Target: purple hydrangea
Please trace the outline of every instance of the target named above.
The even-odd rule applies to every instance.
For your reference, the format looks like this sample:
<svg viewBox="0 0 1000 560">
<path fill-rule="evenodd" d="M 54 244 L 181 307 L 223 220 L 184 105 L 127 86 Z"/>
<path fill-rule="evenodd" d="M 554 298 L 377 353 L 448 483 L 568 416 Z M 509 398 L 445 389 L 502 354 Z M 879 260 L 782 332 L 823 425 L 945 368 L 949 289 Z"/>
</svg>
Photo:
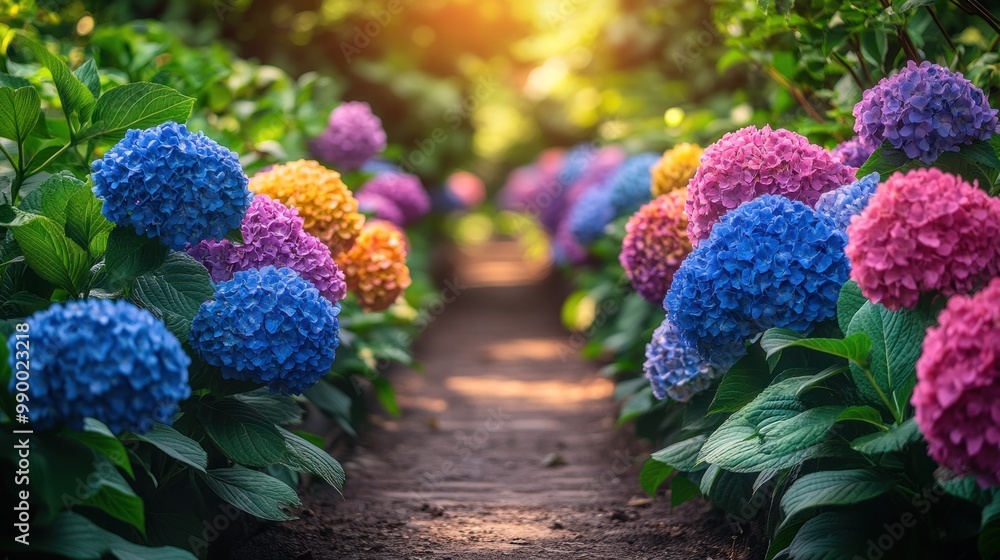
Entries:
<svg viewBox="0 0 1000 560">
<path fill-rule="evenodd" d="M 705 359 L 697 349 L 687 343 L 680 337 L 678 329 L 667 316 L 654 332 L 651 341 L 646 345 L 644 369 L 645 376 L 649 381 L 655 397 L 662 400 L 666 398 L 685 403 L 694 395 L 708 388 L 714 380 L 726 370 L 715 366 Z"/>
<path fill-rule="evenodd" d="M 847 166 L 860 168 L 867 161 L 874 151 L 874 148 L 865 146 L 859 137 L 856 136 L 841 143 L 834 148 L 831 153 Z"/>
<path fill-rule="evenodd" d="M 885 78 L 863 94 L 863 98 L 854 108 L 853 113 L 856 119 L 854 129 L 867 149 L 876 149 L 885 141 L 911 159 L 918 159 L 927 164 L 933 163 L 943 152 L 954 152 L 976 140 L 988 140 L 998 129 L 997 109 L 991 109 L 984 92 L 960 74 L 938 65 L 925 61 L 918 66 L 914 61 L 909 61 L 906 67 L 894 76 Z"/>
<path fill-rule="evenodd" d="M 359 196 L 376 195 L 383 197 L 393 202 L 402 214 L 405 223 L 399 225 L 409 225 L 419 220 L 430 211 L 431 205 L 430 197 L 422 185 L 419 178 L 410 174 L 399 172 L 392 172 L 378 175 L 365 183 L 359 192 Z"/>
<path fill-rule="evenodd" d="M 357 196 L 359 211 L 372 214 L 376 218 L 390 222 L 398 226 L 404 226 L 406 222 L 405 216 L 395 202 L 384 196 L 375 193 L 362 191 Z"/>
<path fill-rule="evenodd" d="M 295 208 L 291 208 L 265 195 L 256 195 L 240 227 L 243 239 L 243 244 L 236 244 L 228 240 L 201 242 L 187 250 L 189 254 L 206 266 L 214 282 L 228 281 L 238 272 L 270 265 L 281 268 L 290 268 L 310 282 L 331 302 L 337 302 L 345 298 L 347 288 L 343 273 L 334 261 L 329 248 L 317 238 L 303 230 L 303 219 Z"/>
<path fill-rule="evenodd" d="M 837 228 L 845 233 L 853 217 L 860 214 L 867 206 L 878 187 L 881 176 L 876 172 L 868 175 L 856 181 L 832 191 L 823 194 L 817 202 L 815 206 L 816 211 L 832 219 Z"/>
<path fill-rule="evenodd" d="M 340 170 L 347 171 L 357 169 L 370 159 L 385 150 L 387 139 L 380 119 L 372 113 L 370 105 L 364 102 L 348 102 L 340 105 L 333 110 L 329 118 L 328 126 L 310 145 L 312 152 L 319 158 L 332 164 Z"/>
</svg>

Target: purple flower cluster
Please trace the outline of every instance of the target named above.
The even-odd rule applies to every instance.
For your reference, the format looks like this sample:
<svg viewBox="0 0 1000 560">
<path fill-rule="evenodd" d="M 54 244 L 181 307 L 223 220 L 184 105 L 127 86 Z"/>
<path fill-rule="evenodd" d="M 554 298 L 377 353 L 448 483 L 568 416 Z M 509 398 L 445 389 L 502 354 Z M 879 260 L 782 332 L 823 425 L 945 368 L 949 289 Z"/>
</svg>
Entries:
<svg viewBox="0 0 1000 560">
<path fill-rule="evenodd" d="M 359 206 L 363 197 L 368 197 L 368 205 L 376 212 L 376 216 L 401 226 L 411 225 L 423 217 L 431 210 L 431 201 L 427 192 L 423 187 L 418 177 L 407 173 L 399 172 L 390 172 L 377 175 L 362 186 L 358 194 Z M 389 204 L 395 205 L 396 209 L 387 208 Z M 373 197 L 379 197 L 384 200 L 373 200 Z"/>
<path fill-rule="evenodd" d="M 334 109 L 329 117 L 328 126 L 310 145 L 312 151 L 318 158 L 330 163 L 342 171 L 348 171 L 356 169 L 385 149 L 387 140 L 381 121 L 372 111 L 368 103 L 362 102 L 346 102 Z"/>
<path fill-rule="evenodd" d="M 873 153 L 875 148 L 866 146 L 857 135 L 854 137 L 839 144 L 830 152 L 847 166 L 860 168 L 868 159 Z"/>
<path fill-rule="evenodd" d="M 667 398 L 681 402 L 687 402 L 694 395 L 708 388 L 713 380 L 718 377 L 725 371 L 714 366 L 705 359 L 697 349 L 684 341 L 675 325 L 666 317 L 658 328 L 654 331 L 651 342 L 647 344 L 645 352 L 644 374 L 649 381 L 655 397 L 661 400 Z"/>
</svg>

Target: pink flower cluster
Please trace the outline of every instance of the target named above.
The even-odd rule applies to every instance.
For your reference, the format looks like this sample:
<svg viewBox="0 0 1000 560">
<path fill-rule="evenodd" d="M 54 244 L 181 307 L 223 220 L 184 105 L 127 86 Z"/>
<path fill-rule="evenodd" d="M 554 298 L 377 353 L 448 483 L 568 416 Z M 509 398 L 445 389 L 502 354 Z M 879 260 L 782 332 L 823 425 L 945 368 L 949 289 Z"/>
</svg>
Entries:
<svg viewBox="0 0 1000 560">
<path fill-rule="evenodd" d="M 987 288 L 973 296 L 957 296 L 950 299 L 946 308 L 939 317 L 939 326 L 928 330 L 917 366 L 917 383 L 912 398 L 917 424 L 928 442 L 931 456 L 939 463 L 961 475 L 974 473 L 983 485 L 1000 485 L 1000 359 L 1000 279 L 994 279 Z"/>
<path fill-rule="evenodd" d="M 694 244 L 708 237 L 712 227 L 723 215 L 742 204 L 765 194 L 775 194 L 813 206 L 821 194 L 853 181 L 857 169 L 845 165 L 823 147 L 811 144 L 805 137 L 784 129 L 772 130 L 769 125 L 761 129 L 751 126 L 727 134 L 704 151 L 699 168 L 689 184 L 687 211 L 689 219 L 688 234 Z"/>
<path fill-rule="evenodd" d="M 229 281 L 238 272 L 272 266 L 279 268 L 290 268 L 312 284 L 324 297 L 332 302 L 340 301 L 345 297 L 347 288 L 344 275 L 333 260 L 329 249 L 321 240 L 303 230 L 303 219 L 295 208 L 288 207 L 266 195 L 256 194 L 241 224 L 243 244 L 238 245 L 228 240 L 214 241 L 202 241 L 188 249 L 188 253 L 207 268 L 214 282 Z"/>
<path fill-rule="evenodd" d="M 652 303 L 661 304 L 670 287 L 674 274 L 693 247 L 686 233 L 688 222 L 684 209 L 686 190 L 680 189 L 660 196 L 640 208 L 628 221 L 619 259 L 632 285 L 641 296 Z"/>
<path fill-rule="evenodd" d="M 849 241 L 846 251 L 852 266 L 852 277 L 859 285 L 865 297 L 890 309 L 913 308 L 922 294 L 936 291 L 944 295 L 967 294 L 1000 273 L 1000 202 L 957 176 L 934 169 L 917 169 L 903 174 L 897 172 L 878 188 L 864 211 L 852 221 L 847 230 Z"/>
</svg>

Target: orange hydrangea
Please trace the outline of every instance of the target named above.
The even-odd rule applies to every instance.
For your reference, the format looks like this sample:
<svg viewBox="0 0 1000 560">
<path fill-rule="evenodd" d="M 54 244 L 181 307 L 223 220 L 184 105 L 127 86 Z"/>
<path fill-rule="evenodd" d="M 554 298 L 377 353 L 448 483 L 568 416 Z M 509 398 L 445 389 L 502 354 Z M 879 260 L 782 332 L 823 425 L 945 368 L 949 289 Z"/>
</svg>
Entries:
<svg viewBox="0 0 1000 560">
<path fill-rule="evenodd" d="M 304 222 L 304 229 L 325 243 L 334 255 L 347 251 L 353 246 L 363 227 L 365 218 L 358 210 L 358 204 L 352 193 L 343 182 L 339 173 L 311 160 L 300 160 L 281 165 L 276 165 L 250 178 L 249 187 L 253 192 L 267 195 L 297 209 Z"/>
<path fill-rule="evenodd" d="M 694 176 L 699 164 L 703 149 L 695 144 L 682 143 L 666 151 L 663 156 L 652 168 L 652 176 L 651 191 L 653 198 L 686 187 L 690 179 Z"/>
<path fill-rule="evenodd" d="M 392 224 L 382 221 L 375 221 L 366 225 L 353 247 L 338 257 L 337 261 L 344 273 L 348 288 L 357 298 L 363 309 L 367 311 L 381 311 L 392 305 L 411 283 L 410 273 L 406 264 L 407 248 L 407 241 L 403 232 Z"/>
</svg>

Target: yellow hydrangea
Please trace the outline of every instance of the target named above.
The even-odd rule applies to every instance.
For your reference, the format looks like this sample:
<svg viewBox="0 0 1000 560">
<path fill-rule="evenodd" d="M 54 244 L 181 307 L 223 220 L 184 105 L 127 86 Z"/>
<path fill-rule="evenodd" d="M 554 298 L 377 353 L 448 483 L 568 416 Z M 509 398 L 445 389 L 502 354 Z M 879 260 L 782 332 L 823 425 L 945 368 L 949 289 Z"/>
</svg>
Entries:
<svg viewBox="0 0 1000 560">
<path fill-rule="evenodd" d="M 653 198 L 686 187 L 690 179 L 694 176 L 699 164 L 703 149 L 695 144 L 682 143 L 666 151 L 663 156 L 652 169 L 652 176 L 651 191 Z"/>
<path fill-rule="evenodd" d="M 250 179 L 249 188 L 256 193 L 267 195 L 297 209 L 304 222 L 304 229 L 318 238 L 330 248 L 332 254 L 336 255 L 350 249 L 361 232 L 364 224 L 364 215 L 358 212 L 358 202 L 342 180 L 339 173 L 311 160 L 300 160 L 281 165 L 276 165 L 265 171 L 256 174 Z"/>
<path fill-rule="evenodd" d="M 381 311 L 392 305 L 411 283 L 410 273 L 406 264 L 407 248 L 407 240 L 402 231 L 388 222 L 376 221 L 366 225 L 353 247 L 338 257 L 337 262 L 344 273 L 348 288 L 357 298 L 363 309 L 367 311 Z"/>
</svg>

